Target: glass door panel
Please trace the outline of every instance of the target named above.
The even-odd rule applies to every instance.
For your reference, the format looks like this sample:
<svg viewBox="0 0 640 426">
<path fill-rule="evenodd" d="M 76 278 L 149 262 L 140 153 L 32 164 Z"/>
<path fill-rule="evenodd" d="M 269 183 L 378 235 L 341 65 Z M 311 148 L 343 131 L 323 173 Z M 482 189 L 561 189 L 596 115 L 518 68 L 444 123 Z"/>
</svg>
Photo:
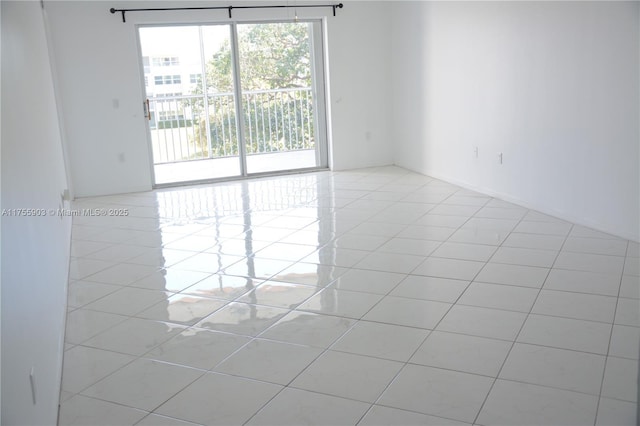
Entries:
<svg viewBox="0 0 640 426">
<path fill-rule="evenodd" d="M 237 24 L 238 56 L 243 115 L 243 127 L 247 174 L 319 167 L 316 130 L 314 89 L 313 46 L 313 24 L 309 22 L 282 22 L 271 23 Z"/>
<path fill-rule="evenodd" d="M 217 87 L 208 76 L 211 59 L 215 53 L 229 61 L 231 57 L 231 25 L 212 25 L 208 26 L 198 26 L 140 27 L 139 33 L 148 108 L 149 125 L 155 184 L 166 184 L 222 178 L 241 175 L 236 122 L 235 94 L 226 87 Z M 233 82 L 233 73 L 229 69 L 224 77 Z"/>
</svg>

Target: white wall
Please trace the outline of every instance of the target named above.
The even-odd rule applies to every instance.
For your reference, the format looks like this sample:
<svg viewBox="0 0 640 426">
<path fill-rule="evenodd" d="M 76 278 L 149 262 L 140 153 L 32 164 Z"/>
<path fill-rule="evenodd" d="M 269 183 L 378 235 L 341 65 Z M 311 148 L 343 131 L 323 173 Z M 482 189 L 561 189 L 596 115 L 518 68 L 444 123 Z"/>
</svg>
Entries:
<svg viewBox="0 0 640 426">
<path fill-rule="evenodd" d="M 151 188 L 150 157 L 142 109 L 143 91 L 141 82 L 135 24 L 187 22 L 229 22 L 226 10 L 218 11 L 145 12 L 127 14 L 127 23 L 122 23 L 120 15 L 109 14 L 109 8 L 158 7 L 156 2 L 55 1 L 48 6 L 67 135 L 72 181 L 76 196 L 85 196 L 146 190 Z M 393 155 L 389 140 L 390 68 L 388 53 L 390 48 L 388 2 L 345 2 L 345 6 L 333 17 L 330 9 L 298 9 L 299 18 L 327 16 L 329 54 L 330 104 L 333 131 L 331 135 L 333 163 L 335 169 L 391 164 Z M 234 19 L 293 19 L 293 10 L 272 10 L 243 10 L 234 12 Z M 203 5 L 202 3 L 175 0 L 161 3 L 163 7 Z M 227 6 L 228 2 L 207 2 L 206 6 L 221 4 Z"/>
<path fill-rule="evenodd" d="M 328 18 L 328 35 L 331 99 L 331 116 L 333 135 L 333 169 L 338 170 L 391 164 L 393 160 L 393 142 L 391 114 L 391 87 L 390 83 L 392 63 L 389 59 L 391 44 L 391 16 L 392 2 L 359 2 L 345 2 L 344 9 L 339 10 L 337 18 Z"/>
<path fill-rule="evenodd" d="M 1 339 L 2 357 L 2 425 L 50 425 L 56 423 L 61 374 L 71 225 L 70 219 L 49 215 L 42 217 L 2 216 L 2 298 L 1 303 L 2 325 Z M 2 108 L 1 209 L 35 208 L 40 209 L 58 209 L 61 204 L 60 193 L 67 187 L 53 83 L 40 2 L 1 2 L 1 104 Z M 35 373 L 36 404 L 33 404 L 29 375 L 32 367 Z"/>
<path fill-rule="evenodd" d="M 639 13 L 639 2 L 399 2 L 394 7 L 392 28 L 395 164 L 524 204 L 532 208 L 638 241 L 640 232 L 639 117 Z M 504 164 L 498 165 L 497 152 L 504 154 Z M 473 146 L 479 147 L 479 158 L 473 158 Z"/>
<path fill-rule="evenodd" d="M 47 7 L 56 60 L 57 72 L 68 148 L 69 164 L 75 196 L 83 196 L 140 191 L 150 189 L 151 185 L 147 142 L 142 104 L 143 97 L 138 70 L 137 49 L 133 25 L 122 25 L 119 16 L 109 14 L 109 7 L 118 6 L 114 2 L 51 2 Z"/>
</svg>

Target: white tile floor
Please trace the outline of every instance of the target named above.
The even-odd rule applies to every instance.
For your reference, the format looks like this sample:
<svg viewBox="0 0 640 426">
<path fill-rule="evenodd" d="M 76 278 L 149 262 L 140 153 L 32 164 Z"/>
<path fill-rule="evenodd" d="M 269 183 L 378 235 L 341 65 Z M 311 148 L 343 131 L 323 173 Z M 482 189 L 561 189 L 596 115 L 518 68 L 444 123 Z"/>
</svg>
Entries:
<svg viewBox="0 0 640 426">
<path fill-rule="evenodd" d="M 60 425 L 357 425 L 469 424 L 550 425 L 635 425 L 640 334 L 638 245 L 398 168 L 387 167 L 341 172 L 324 172 L 79 200 L 74 208 L 128 209 L 128 216 L 74 217 L 69 305 Z"/>
</svg>

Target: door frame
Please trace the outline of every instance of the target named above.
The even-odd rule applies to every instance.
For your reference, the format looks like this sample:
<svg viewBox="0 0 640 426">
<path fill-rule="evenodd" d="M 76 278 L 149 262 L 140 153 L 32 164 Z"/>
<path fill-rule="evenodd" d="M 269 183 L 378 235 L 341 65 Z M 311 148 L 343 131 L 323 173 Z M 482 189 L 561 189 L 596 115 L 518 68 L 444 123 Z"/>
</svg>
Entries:
<svg viewBox="0 0 640 426">
<path fill-rule="evenodd" d="M 148 155 L 148 165 L 153 189 L 160 188 L 247 179 L 259 177 L 284 175 L 325 170 L 329 170 L 330 135 L 327 100 L 328 96 L 326 32 L 326 17 L 315 18 L 293 19 L 253 19 L 247 20 L 180 22 L 173 21 L 162 23 L 139 23 L 134 25 L 135 34 L 137 45 L 139 77 L 142 91 L 142 96 L 141 100 L 143 109 L 148 98 L 144 78 L 144 67 L 140 32 L 140 28 L 194 26 L 228 26 L 230 31 L 231 53 L 233 66 L 232 73 L 234 81 L 234 89 L 236 113 L 237 118 L 236 122 L 238 138 L 238 155 L 240 163 L 240 175 L 218 178 L 192 180 L 157 184 L 156 179 L 151 130 L 146 118 L 144 116 Z M 237 25 L 247 24 L 295 23 L 311 23 L 310 39 L 313 105 L 314 111 L 314 122 L 316 166 L 307 168 L 287 169 L 267 172 L 247 173 L 247 161 L 241 81 L 240 77 L 238 36 Z"/>
</svg>

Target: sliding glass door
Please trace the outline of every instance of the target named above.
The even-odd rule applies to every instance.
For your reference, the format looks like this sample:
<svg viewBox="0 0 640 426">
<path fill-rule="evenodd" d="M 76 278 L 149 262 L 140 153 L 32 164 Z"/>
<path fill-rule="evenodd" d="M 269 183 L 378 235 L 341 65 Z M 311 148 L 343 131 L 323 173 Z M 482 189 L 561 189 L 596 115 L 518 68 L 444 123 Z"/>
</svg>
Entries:
<svg viewBox="0 0 640 426">
<path fill-rule="evenodd" d="M 319 21 L 219 25 L 139 27 L 139 33 L 146 94 L 147 115 L 155 181 L 157 185 L 214 179 L 327 166 L 326 136 L 321 36 Z"/>
</svg>

